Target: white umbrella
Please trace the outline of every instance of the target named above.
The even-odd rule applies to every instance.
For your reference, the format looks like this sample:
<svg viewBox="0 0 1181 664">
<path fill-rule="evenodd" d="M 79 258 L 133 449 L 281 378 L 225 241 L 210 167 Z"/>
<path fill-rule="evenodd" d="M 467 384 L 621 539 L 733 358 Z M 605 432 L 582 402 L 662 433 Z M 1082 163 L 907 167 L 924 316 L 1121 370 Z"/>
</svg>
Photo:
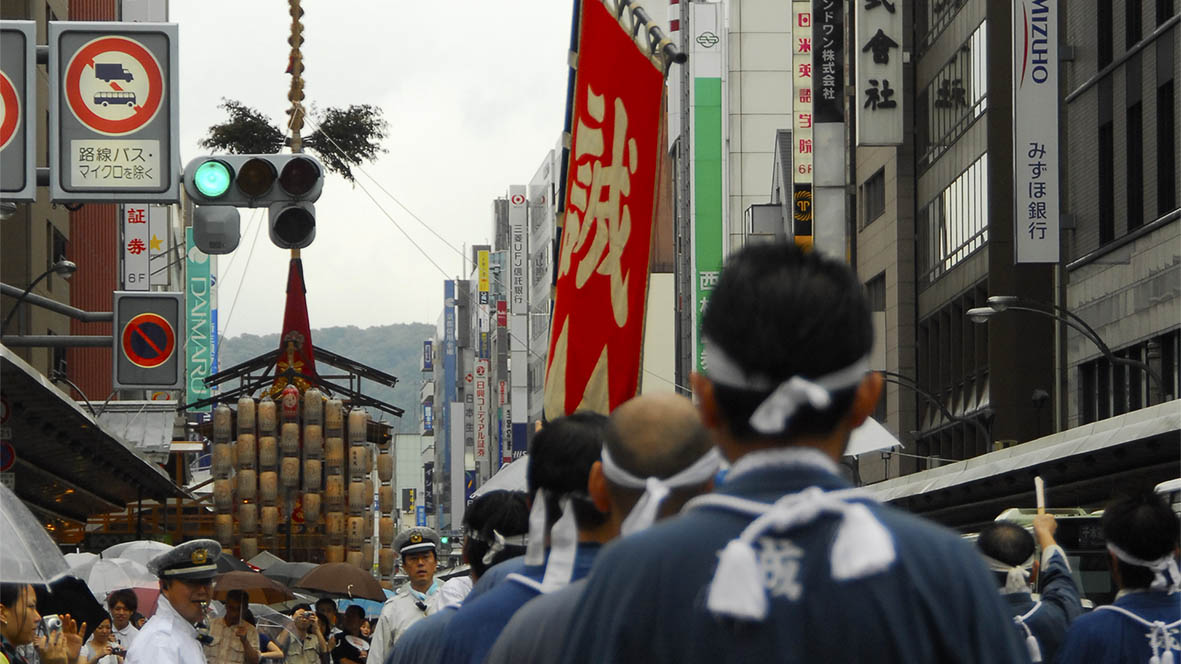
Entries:
<svg viewBox="0 0 1181 664">
<path fill-rule="evenodd" d="M 84 581 L 98 600 L 103 602 L 109 594 L 116 590 L 127 588 L 158 589 L 158 579 L 144 565 L 133 560 L 118 558 L 101 558 L 81 565 L 69 571 Z"/>
<path fill-rule="evenodd" d="M 855 456 L 870 452 L 891 449 L 901 446 L 901 442 L 879 423 L 871 417 L 868 417 L 863 424 L 852 432 L 845 452 L 845 456 Z"/>
<path fill-rule="evenodd" d="M 18 583 L 47 583 L 68 573 L 69 567 L 60 551 L 43 526 L 7 486 L 0 484 L 0 581 Z"/>
<path fill-rule="evenodd" d="M 64 557 L 67 563 L 71 569 L 79 567 L 84 564 L 90 562 L 99 558 L 98 554 L 86 552 L 84 553 L 67 553 Z"/>
<path fill-rule="evenodd" d="M 486 482 L 472 493 L 473 499 L 494 490 L 527 491 L 526 473 L 528 464 L 528 456 L 524 455 L 504 466 Z"/>
<path fill-rule="evenodd" d="M 147 540 L 138 540 L 117 544 L 107 548 L 102 553 L 102 558 L 117 558 L 133 560 L 143 565 L 147 566 L 152 559 L 165 552 L 170 550 L 174 547 L 162 542 Z"/>
</svg>

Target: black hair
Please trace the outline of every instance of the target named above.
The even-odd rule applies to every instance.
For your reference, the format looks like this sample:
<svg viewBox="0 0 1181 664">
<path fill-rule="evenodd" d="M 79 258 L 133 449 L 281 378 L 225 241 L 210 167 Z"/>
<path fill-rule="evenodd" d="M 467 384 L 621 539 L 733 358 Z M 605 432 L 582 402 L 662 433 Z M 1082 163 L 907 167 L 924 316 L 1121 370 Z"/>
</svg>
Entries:
<svg viewBox="0 0 1181 664">
<path fill-rule="evenodd" d="M 133 625 L 138 627 L 137 622 L 141 620 L 146 620 L 146 616 L 145 616 L 137 611 L 130 616 L 129 623 Z"/>
<path fill-rule="evenodd" d="M 535 435 L 529 446 L 529 461 L 526 474 L 529 495 L 533 496 L 539 488 L 546 490 L 547 514 L 550 526 L 559 518 L 561 497 L 573 498 L 573 507 L 579 529 L 595 528 L 606 522 L 606 515 L 596 509 L 587 494 L 588 477 L 593 464 L 599 460 L 602 444 L 609 426 L 609 419 L 604 415 L 588 411 L 580 411 L 550 422 Z"/>
<path fill-rule="evenodd" d="M 247 592 L 241 589 L 234 589 L 228 591 L 226 595 L 226 602 L 235 601 L 244 609 L 248 607 L 249 600 Z"/>
<path fill-rule="evenodd" d="M 138 610 L 138 600 L 133 590 L 129 589 L 120 589 L 110 593 L 107 599 L 107 607 L 112 611 L 116 603 L 122 602 L 132 614 Z"/>
<path fill-rule="evenodd" d="M 1105 539 L 1130 555 L 1145 561 L 1156 560 L 1171 553 L 1177 548 L 1181 526 L 1178 517 L 1159 495 L 1150 490 L 1143 490 L 1116 499 L 1106 507 L 1101 522 Z M 1118 566 L 1123 588 L 1149 588 L 1156 573 L 1146 567 L 1134 565 L 1118 560 Z"/>
<path fill-rule="evenodd" d="M 0 584 L 0 604 L 10 609 L 14 608 L 19 600 L 20 594 L 28 584 L 23 582 L 4 582 Z"/>
<path fill-rule="evenodd" d="M 316 601 L 314 606 L 317 608 L 317 613 L 319 613 L 319 608 L 322 604 L 326 604 L 332 607 L 333 612 L 338 612 L 337 606 L 334 600 L 330 598 L 321 598 Z"/>
<path fill-rule="evenodd" d="M 256 620 L 254 615 L 252 611 L 244 604 L 241 613 L 241 620 L 244 622 L 253 626 L 256 626 Z"/>
<path fill-rule="evenodd" d="M 351 604 L 345 608 L 344 617 L 353 616 L 364 620 L 365 616 L 364 608 L 356 604 Z"/>
<path fill-rule="evenodd" d="M 1035 544 L 1033 536 L 1018 524 L 1008 521 L 995 521 L 985 525 L 981 530 L 976 541 L 976 546 L 982 554 L 1010 566 L 1020 566 L 1035 553 Z M 994 571 L 994 576 L 1000 585 L 1005 585 L 1007 573 Z"/>
<path fill-rule="evenodd" d="M 816 252 L 806 253 L 792 243 L 752 244 L 731 256 L 722 271 L 703 317 L 702 332 L 746 373 L 778 384 L 794 376 L 817 378 L 849 366 L 871 352 L 874 335 L 872 317 L 866 292 L 853 271 L 845 264 Z M 733 435 L 740 440 L 786 439 L 830 433 L 850 409 L 857 387 L 833 391 L 830 406 L 820 411 L 804 404 L 794 413 L 786 432 L 767 436 L 754 431 L 748 420 L 771 390 L 751 390 L 714 383 L 715 399 Z"/>
<path fill-rule="evenodd" d="M 524 546 L 508 545 L 492 559 L 491 564 L 484 564 L 483 559 L 495 538 L 493 531 L 499 532 L 503 536 L 508 537 L 527 533 L 529 509 L 527 496 L 524 492 L 496 490 L 483 494 L 466 507 L 463 522 L 466 535 L 464 539 L 464 556 L 476 577 L 482 576 L 489 566 L 524 553 Z"/>
</svg>

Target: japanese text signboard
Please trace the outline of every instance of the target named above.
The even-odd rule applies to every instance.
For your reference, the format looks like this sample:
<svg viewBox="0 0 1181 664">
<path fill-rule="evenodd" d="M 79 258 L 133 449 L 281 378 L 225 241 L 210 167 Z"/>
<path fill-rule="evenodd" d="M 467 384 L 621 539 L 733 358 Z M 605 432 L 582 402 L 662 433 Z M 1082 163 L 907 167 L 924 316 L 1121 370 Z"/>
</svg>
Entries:
<svg viewBox="0 0 1181 664">
<path fill-rule="evenodd" d="M 811 48 L 813 60 L 814 83 L 813 111 L 815 123 L 844 123 L 844 0 L 812 0 L 811 27 Z"/>
<path fill-rule="evenodd" d="M 1059 186 L 1058 39 L 1057 34 L 1058 0 L 1018 0 L 1013 9 L 1013 110 L 1015 211 L 1014 220 L 1016 263 L 1057 263 L 1059 259 Z"/>
<path fill-rule="evenodd" d="M 728 46 L 723 14 L 724 7 L 719 3 L 688 3 L 688 10 L 692 12 L 691 24 L 694 36 L 690 60 L 693 64 L 693 84 L 690 89 L 692 146 L 691 165 L 693 308 L 694 369 L 705 373 L 707 366 L 704 344 L 700 329 L 706 307 L 716 285 L 723 264 L 724 228 L 724 157 L 726 150 L 723 105 L 723 58 Z"/>
<path fill-rule="evenodd" d="M 814 86 L 815 76 L 813 57 L 813 38 L 811 1 L 797 1 L 792 3 L 792 72 L 793 86 L 792 109 L 793 120 L 792 131 L 793 232 L 797 242 L 810 245 L 813 232 L 813 135 L 813 100 L 816 90 Z"/>
<path fill-rule="evenodd" d="M 50 146 L 51 198 L 56 201 L 94 201 L 127 200 L 171 202 L 179 201 L 178 176 L 178 82 L 177 30 L 176 24 L 49 22 Z"/>
<path fill-rule="evenodd" d="M 853 49 L 857 58 L 857 145 L 898 145 L 902 143 L 904 93 L 902 89 L 903 79 L 903 28 L 902 3 L 898 0 L 860 0 L 857 4 L 856 39 Z"/>
<path fill-rule="evenodd" d="M 0 25 L 0 196 L 9 201 L 33 201 L 36 196 L 35 168 L 36 164 L 36 123 L 27 121 L 36 117 L 36 89 L 35 58 L 36 36 L 35 21 L 2 21 Z"/>
<path fill-rule="evenodd" d="M 186 372 L 186 398 L 189 403 L 211 397 L 212 393 L 203 380 L 212 373 L 213 336 L 214 332 L 211 313 L 212 307 L 212 289 L 210 257 L 199 250 L 193 241 L 191 227 L 186 229 L 186 283 L 185 304 L 187 337 L 185 348 Z M 207 405 L 195 410 L 208 411 L 212 408 Z"/>
<path fill-rule="evenodd" d="M 121 240 L 123 272 L 123 289 L 129 291 L 149 291 L 150 258 L 153 247 L 153 240 L 150 231 L 150 207 L 144 204 L 122 205 L 122 236 Z"/>
<path fill-rule="evenodd" d="M 643 53 L 602 2 L 582 2 L 580 6 L 578 61 L 570 109 L 572 130 L 549 349 L 544 409 L 550 419 L 584 408 L 605 413 L 635 395 L 638 388 L 657 177 L 665 150 L 662 126 L 664 76 L 647 53 Z"/>
</svg>

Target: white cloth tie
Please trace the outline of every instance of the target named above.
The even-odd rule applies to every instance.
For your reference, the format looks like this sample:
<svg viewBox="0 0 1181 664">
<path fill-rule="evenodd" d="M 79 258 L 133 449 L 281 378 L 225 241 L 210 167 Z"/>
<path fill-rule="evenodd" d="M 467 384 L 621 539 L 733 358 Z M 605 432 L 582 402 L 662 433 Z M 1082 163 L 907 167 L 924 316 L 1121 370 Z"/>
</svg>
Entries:
<svg viewBox="0 0 1181 664">
<path fill-rule="evenodd" d="M 1043 661 L 1040 648 L 1040 644 L 1025 621 L 1031 617 L 1041 608 L 1041 602 L 1037 601 L 1029 611 L 1022 615 L 1014 616 L 1013 621 L 1026 633 L 1025 644 L 1031 660 L 1035 664 L 1037 664 Z M 989 560 L 993 560 L 992 559 L 985 557 Z"/>
<path fill-rule="evenodd" d="M 771 505 L 720 494 L 699 497 L 689 503 L 686 508 L 717 507 L 750 514 L 760 514 L 742 532 L 738 538 L 731 540 L 719 554 L 719 562 L 708 593 L 707 606 L 713 614 L 762 622 L 769 611 L 764 572 L 760 567 L 753 543 L 767 531 L 783 532 L 811 522 L 824 513 L 837 513 L 841 518 L 830 554 L 831 577 L 838 581 L 862 578 L 883 571 L 891 566 L 896 558 L 892 535 L 864 503 L 849 500 L 869 498 L 869 493 L 857 489 L 826 492 L 817 487 L 810 487 L 800 492 L 784 496 Z"/>
<path fill-rule="evenodd" d="M 493 539 L 482 559 L 483 564 L 488 565 L 492 565 L 496 556 L 505 550 L 506 546 L 527 546 L 529 540 L 527 535 L 517 535 L 506 537 L 498 531 L 494 529 L 492 533 Z M 469 536 L 478 541 L 484 541 L 477 533 L 471 533 Z"/>
<path fill-rule="evenodd" d="M 817 410 L 823 410 L 830 405 L 832 392 L 857 386 L 870 369 L 870 359 L 867 355 L 849 366 L 819 377 L 811 379 L 796 375 L 780 382 L 761 376 L 750 376 L 713 341 L 707 337 L 704 342 L 708 367 L 707 374 L 711 380 L 721 385 L 754 391 L 773 390 L 755 410 L 749 420 L 751 427 L 759 433 L 766 435 L 780 434 L 787 430 L 791 418 L 802 405 L 808 405 Z"/>
<path fill-rule="evenodd" d="M 1002 593 L 1009 594 L 1030 591 L 1029 580 L 1034 559 L 1033 553 L 1020 565 L 1012 566 L 984 554 L 980 554 L 990 571 L 1006 573 L 1006 583 Z"/>
<path fill-rule="evenodd" d="M 554 525 L 550 533 L 551 544 L 541 588 L 543 593 L 552 592 L 568 585 L 572 579 L 575 559 L 577 554 L 578 534 L 576 518 L 571 498 L 566 497 L 561 500 L 562 515 Z"/>
<path fill-rule="evenodd" d="M 545 542 L 547 534 L 547 510 L 544 490 L 539 488 L 535 493 L 529 517 L 529 528 L 526 552 L 524 561 L 527 566 L 539 566 L 545 563 Z"/>
<path fill-rule="evenodd" d="M 713 448 L 690 466 L 667 478 L 648 477 L 641 479 L 622 469 L 614 460 L 605 446 L 600 454 L 604 476 L 614 484 L 631 489 L 644 489 L 644 493 L 640 498 L 621 525 L 621 534 L 625 536 L 645 529 L 655 522 L 661 505 L 672 489 L 703 484 L 715 475 L 722 462 L 722 457 L 717 448 Z"/>
<path fill-rule="evenodd" d="M 1149 664 L 1174 664 L 1173 650 L 1181 649 L 1181 642 L 1178 638 L 1177 632 L 1181 626 L 1181 620 L 1168 623 L 1161 621 L 1149 621 L 1130 611 L 1121 607 L 1113 605 L 1102 605 L 1095 609 L 1115 611 L 1151 629 L 1146 635 L 1148 639 L 1152 655 L 1149 660 Z"/>
<path fill-rule="evenodd" d="M 1171 551 L 1162 557 L 1152 561 L 1146 561 L 1133 556 L 1113 543 L 1108 542 L 1106 548 L 1120 560 L 1131 565 L 1146 567 L 1154 572 L 1154 578 L 1149 586 L 1151 590 L 1166 591 L 1170 594 L 1176 593 L 1181 586 L 1181 571 L 1178 566 L 1177 560 Z"/>
</svg>

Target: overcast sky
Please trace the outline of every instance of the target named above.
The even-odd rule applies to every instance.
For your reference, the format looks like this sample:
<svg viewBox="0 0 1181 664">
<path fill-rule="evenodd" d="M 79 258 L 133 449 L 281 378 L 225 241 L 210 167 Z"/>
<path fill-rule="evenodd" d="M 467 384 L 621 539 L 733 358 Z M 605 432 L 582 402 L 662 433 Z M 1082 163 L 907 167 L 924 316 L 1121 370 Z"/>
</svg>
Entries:
<svg viewBox="0 0 1181 664">
<path fill-rule="evenodd" d="M 388 153 L 360 167 L 455 248 L 441 242 L 362 173 L 357 173 L 358 187 L 331 175 L 317 204 L 317 238 L 303 253 L 311 327 L 435 322 L 442 308 L 442 275 L 397 229 L 387 213 L 452 277 L 461 274 L 460 246 L 490 241 L 492 199 L 505 195 L 510 184 L 526 184 L 560 136 L 563 123 L 572 3 L 559 0 L 520 0 L 514 3 L 303 0 L 305 106 L 378 105 L 389 125 Z M 170 20 L 180 25 L 181 163 L 205 153 L 197 144 L 209 127 L 227 117 L 217 106 L 224 96 L 264 111 L 275 123 L 286 123 L 290 18 L 285 0 L 172 0 Z M 241 210 L 243 237 L 236 253 L 220 256 L 220 325 L 223 335 L 279 333 L 289 252 L 273 245 L 268 239 L 265 210 Z M 376 198 L 381 208 L 367 196 L 361 185 Z"/>
</svg>

